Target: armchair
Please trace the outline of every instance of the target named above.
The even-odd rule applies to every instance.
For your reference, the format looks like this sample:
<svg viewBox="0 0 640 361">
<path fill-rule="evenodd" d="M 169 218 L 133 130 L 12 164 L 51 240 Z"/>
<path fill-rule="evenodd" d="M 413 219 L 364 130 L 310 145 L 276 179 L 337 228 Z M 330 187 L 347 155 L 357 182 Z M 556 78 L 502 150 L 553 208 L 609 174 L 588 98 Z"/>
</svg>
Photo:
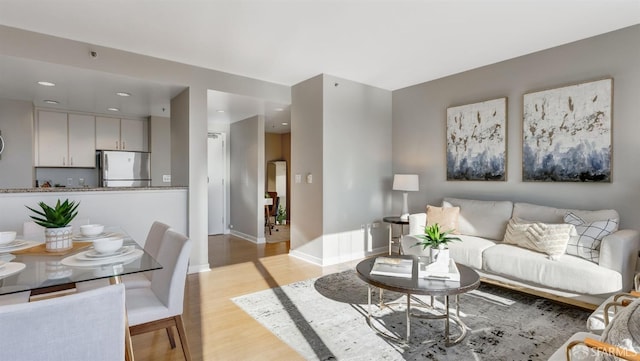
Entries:
<svg viewBox="0 0 640 361">
<path fill-rule="evenodd" d="M 640 361 L 640 344 L 639 335 L 637 331 L 640 326 L 640 298 L 636 298 L 633 302 L 617 302 L 611 303 L 606 306 L 607 311 L 616 303 L 620 310 L 610 322 L 601 336 L 593 333 L 581 332 L 575 334 L 558 349 L 549 359 L 549 361 L 572 360 L 588 361 L 595 360 L 619 360 Z"/>
</svg>

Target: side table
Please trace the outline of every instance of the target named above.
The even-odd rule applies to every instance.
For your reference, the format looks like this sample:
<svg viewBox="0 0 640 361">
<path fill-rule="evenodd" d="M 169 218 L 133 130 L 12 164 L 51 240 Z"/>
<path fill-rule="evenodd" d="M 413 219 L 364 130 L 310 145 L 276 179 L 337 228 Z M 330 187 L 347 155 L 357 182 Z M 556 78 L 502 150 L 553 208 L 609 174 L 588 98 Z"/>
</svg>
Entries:
<svg viewBox="0 0 640 361">
<path fill-rule="evenodd" d="M 401 235 L 405 234 L 404 233 L 404 227 L 405 225 L 409 225 L 409 221 L 407 220 L 403 220 L 398 216 L 386 216 L 388 217 L 383 217 L 383 221 L 390 224 L 389 231 L 389 255 L 393 254 L 392 253 L 392 246 L 394 242 L 394 238 L 399 240 L 399 237 L 395 238 L 393 236 L 393 225 L 396 224 L 400 225 L 401 231 Z"/>
</svg>

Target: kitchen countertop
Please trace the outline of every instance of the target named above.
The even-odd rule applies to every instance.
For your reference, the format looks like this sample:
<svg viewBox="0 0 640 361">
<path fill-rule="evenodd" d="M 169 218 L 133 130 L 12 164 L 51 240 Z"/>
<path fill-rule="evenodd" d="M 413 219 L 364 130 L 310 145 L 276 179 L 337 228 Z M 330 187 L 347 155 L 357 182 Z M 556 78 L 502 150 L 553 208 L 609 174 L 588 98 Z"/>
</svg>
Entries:
<svg viewBox="0 0 640 361">
<path fill-rule="evenodd" d="M 51 192 L 85 192 L 108 191 L 130 191 L 153 190 L 173 190 L 188 189 L 188 187 L 180 186 L 156 186 L 154 187 L 83 187 L 43 187 L 3 189 L 0 189 L 0 194 L 5 193 L 28 193 Z"/>
</svg>

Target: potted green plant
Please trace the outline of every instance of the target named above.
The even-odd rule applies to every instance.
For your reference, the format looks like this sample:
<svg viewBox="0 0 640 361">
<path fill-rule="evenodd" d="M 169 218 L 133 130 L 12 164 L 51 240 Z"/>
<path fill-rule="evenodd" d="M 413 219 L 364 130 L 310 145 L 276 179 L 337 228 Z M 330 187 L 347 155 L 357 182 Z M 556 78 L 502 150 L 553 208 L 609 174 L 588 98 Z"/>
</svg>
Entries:
<svg viewBox="0 0 640 361">
<path fill-rule="evenodd" d="M 286 224 L 286 219 L 287 215 L 286 211 L 282 205 L 283 204 L 280 204 L 277 212 L 276 219 L 277 223 L 282 225 Z"/>
<path fill-rule="evenodd" d="M 453 230 L 442 231 L 438 223 L 436 223 L 430 226 L 425 226 L 424 230 L 424 234 L 414 236 L 422 240 L 412 246 L 422 246 L 424 251 L 429 247 L 430 257 L 432 262 L 437 260 L 448 264 L 449 255 L 449 251 L 447 247 L 447 244 L 452 241 L 461 241 L 461 239 L 453 236 L 449 236 Z"/>
<path fill-rule="evenodd" d="M 73 201 L 66 200 L 62 203 L 59 198 L 53 207 L 43 202 L 39 202 L 38 204 L 42 211 L 26 206 L 26 207 L 37 215 L 30 215 L 35 223 L 45 228 L 45 238 L 46 250 L 49 252 L 60 252 L 68 250 L 72 247 L 72 227 L 68 224 L 76 217 L 79 204 Z"/>
</svg>

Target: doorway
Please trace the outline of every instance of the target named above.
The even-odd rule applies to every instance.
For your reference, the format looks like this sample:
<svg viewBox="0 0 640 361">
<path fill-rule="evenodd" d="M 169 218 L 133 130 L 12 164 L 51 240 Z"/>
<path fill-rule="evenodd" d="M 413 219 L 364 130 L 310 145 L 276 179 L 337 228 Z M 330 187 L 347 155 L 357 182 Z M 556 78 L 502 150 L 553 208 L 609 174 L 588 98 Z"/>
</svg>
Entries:
<svg viewBox="0 0 640 361">
<path fill-rule="evenodd" d="M 208 138 L 208 235 L 223 234 L 225 229 L 225 208 L 226 210 L 225 183 L 226 153 L 225 142 L 226 138 L 224 133 L 209 133 Z"/>
</svg>

